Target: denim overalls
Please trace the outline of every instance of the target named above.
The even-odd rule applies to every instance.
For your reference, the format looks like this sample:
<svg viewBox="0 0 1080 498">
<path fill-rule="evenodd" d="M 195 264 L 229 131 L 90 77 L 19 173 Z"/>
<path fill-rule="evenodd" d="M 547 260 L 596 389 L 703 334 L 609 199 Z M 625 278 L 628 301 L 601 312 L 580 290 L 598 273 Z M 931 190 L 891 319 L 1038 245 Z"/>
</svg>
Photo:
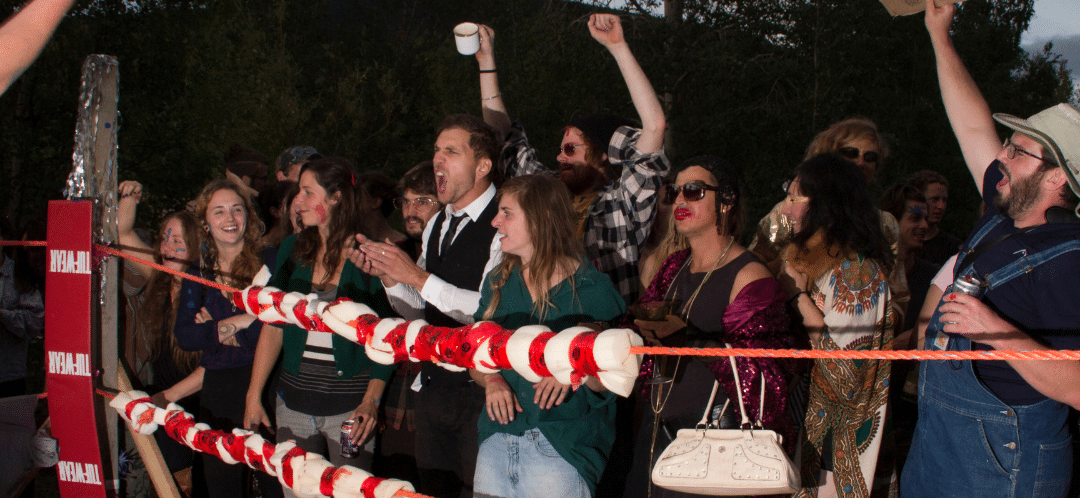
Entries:
<svg viewBox="0 0 1080 498">
<path fill-rule="evenodd" d="M 918 421 L 911 449 L 901 480 L 901 494 L 904 498 L 927 497 L 1064 497 L 1070 485 L 1072 458 L 1071 438 L 1065 422 L 1070 408 L 1062 403 L 1049 399 L 1023 406 L 1009 406 L 986 388 L 976 376 L 971 361 L 949 360 L 921 361 L 919 388 Z M 1080 241 L 1074 240 L 1060 244 L 1032 255 L 1020 254 L 1017 260 L 983 277 L 989 291 L 1065 252 L 1080 250 Z M 942 329 L 940 303 L 927 328 L 925 348 L 929 350 L 971 350 L 971 341 L 961 335 L 945 334 Z M 961 258 L 980 242 L 1004 218 L 998 215 L 981 228 L 960 253 Z M 973 266 L 954 269 L 954 277 L 975 274 Z"/>
</svg>

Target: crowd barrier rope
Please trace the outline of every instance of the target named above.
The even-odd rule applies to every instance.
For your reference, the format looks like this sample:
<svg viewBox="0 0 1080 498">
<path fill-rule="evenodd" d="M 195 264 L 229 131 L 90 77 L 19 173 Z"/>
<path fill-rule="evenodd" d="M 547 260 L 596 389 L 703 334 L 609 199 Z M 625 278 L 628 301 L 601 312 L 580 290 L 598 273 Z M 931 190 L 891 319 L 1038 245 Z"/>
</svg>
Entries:
<svg viewBox="0 0 1080 498">
<path fill-rule="evenodd" d="M 682 348 L 641 346 L 631 348 L 630 353 L 636 354 L 724 357 L 728 356 L 817 359 L 882 360 L 1080 360 L 1080 350 L 982 351 L 883 350 L 867 350 L 863 351 L 841 350 L 750 349 L 742 348 Z M 177 271 L 144 259 L 124 253 L 111 247 L 95 246 L 102 252 L 132 260 L 181 277 L 199 282 L 226 292 L 241 294 L 242 290 L 236 289 L 182 272 Z"/>
</svg>

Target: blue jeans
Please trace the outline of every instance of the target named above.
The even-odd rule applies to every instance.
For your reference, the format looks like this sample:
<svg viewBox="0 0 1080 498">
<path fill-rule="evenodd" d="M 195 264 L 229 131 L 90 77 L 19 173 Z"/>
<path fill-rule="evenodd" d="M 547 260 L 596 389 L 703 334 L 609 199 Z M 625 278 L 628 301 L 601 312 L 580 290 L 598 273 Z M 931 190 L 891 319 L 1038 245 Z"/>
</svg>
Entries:
<svg viewBox="0 0 1080 498">
<path fill-rule="evenodd" d="M 1066 420 L 1069 410 L 1066 405 L 1050 399 L 1023 406 L 1010 406 L 1001 401 L 983 385 L 975 375 L 971 361 L 921 361 L 918 419 L 911 448 L 902 476 L 900 493 L 903 498 L 929 497 L 1018 498 L 1064 498 L 1069 488 L 1072 468 L 1072 446 Z M 971 342 L 965 337 L 942 333 L 939 309 L 933 316 L 927 330 L 926 349 L 936 349 L 947 340 L 947 350 L 969 350 Z"/>
<path fill-rule="evenodd" d="M 340 433 L 341 424 L 350 417 L 352 411 L 336 415 L 321 417 L 305 414 L 288 408 L 281 397 L 276 397 L 276 420 L 278 428 L 277 437 L 279 441 L 293 440 L 300 449 L 322 455 L 335 466 L 349 465 L 370 472 L 372 467 L 373 453 L 375 442 L 373 435 L 362 448 L 358 457 L 350 459 L 341 456 Z M 295 498 L 297 495 L 289 489 L 283 486 L 285 498 Z"/>
<path fill-rule="evenodd" d="M 548 440 L 538 429 L 531 429 L 521 436 L 499 433 L 492 435 L 480 445 L 474 481 L 474 498 L 519 498 L 546 497 L 591 498 L 589 487 L 579 473 L 557 453 Z"/>
</svg>

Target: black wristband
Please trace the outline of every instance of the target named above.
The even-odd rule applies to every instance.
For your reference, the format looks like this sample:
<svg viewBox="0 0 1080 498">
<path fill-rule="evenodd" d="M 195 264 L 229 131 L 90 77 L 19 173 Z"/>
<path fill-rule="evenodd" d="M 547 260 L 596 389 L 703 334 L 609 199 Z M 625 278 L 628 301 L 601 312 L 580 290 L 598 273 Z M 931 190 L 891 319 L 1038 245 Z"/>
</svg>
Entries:
<svg viewBox="0 0 1080 498">
<path fill-rule="evenodd" d="M 480 69 L 479 72 L 482 73 L 496 73 L 497 71 L 497 70 L 493 68 L 494 69 Z"/>
<path fill-rule="evenodd" d="M 809 294 L 805 291 L 800 291 L 790 298 L 789 297 L 788 303 L 789 305 L 796 304 L 798 304 L 794 302 L 799 298 L 799 296 L 804 294 L 808 295 Z"/>
</svg>

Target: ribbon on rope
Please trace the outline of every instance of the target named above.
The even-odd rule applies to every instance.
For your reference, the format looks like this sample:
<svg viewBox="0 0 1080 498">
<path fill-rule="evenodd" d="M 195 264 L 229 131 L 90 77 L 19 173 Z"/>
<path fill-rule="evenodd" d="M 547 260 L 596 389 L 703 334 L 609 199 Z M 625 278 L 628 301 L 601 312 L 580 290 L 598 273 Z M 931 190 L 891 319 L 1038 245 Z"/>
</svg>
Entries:
<svg viewBox="0 0 1080 498">
<path fill-rule="evenodd" d="M 641 337 L 629 329 L 614 329 L 598 332 L 582 327 L 573 327 L 557 333 L 536 324 L 509 331 L 490 321 L 461 327 L 437 327 L 420 320 L 408 321 L 398 318 L 380 318 L 366 305 L 341 298 L 331 303 L 319 300 L 315 294 L 287 293 L 275 288 L 252 285 L 234 296 L 233 302 L 265 323 L 281 325 L 288 324 L 311 330 L 336 333 L 349 340 L 364 345 L 368 357 L 377 363 L 388 364 L 405 361 L 430 361 L 455 372 L 473 368 L 488 373 L 511 368 L 531 382 L 539 382 L 542 377 L 552 377 L 576 389 L 589 377 L 596 377 L 606 389 L 624 397 L 630 394 L 638 373 L 641 357 L 630 352 L 630 347 L 643 345 Z M 578 346 L 571 351 L 575 338 Z"/>
</svg>

